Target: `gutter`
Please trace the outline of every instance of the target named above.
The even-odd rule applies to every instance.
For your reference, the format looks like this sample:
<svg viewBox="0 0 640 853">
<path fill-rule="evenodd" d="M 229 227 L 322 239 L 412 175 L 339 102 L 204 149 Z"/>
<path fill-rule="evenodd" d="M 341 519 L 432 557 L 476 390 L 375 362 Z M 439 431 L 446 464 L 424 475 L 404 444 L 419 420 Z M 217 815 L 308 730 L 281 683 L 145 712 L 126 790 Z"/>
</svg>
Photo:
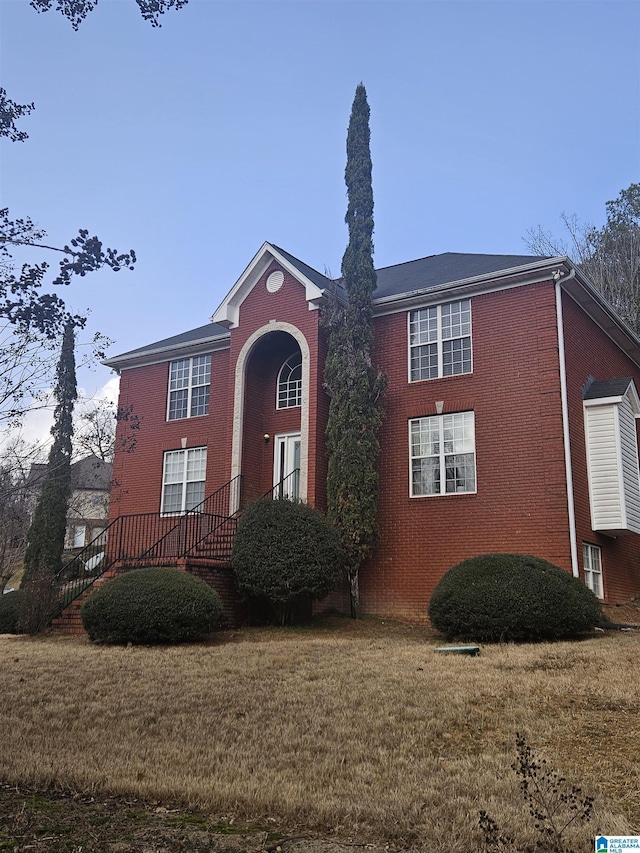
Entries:
<svg viewBox="0 0 640 853">
<path fill-rule="evenodd" d="M 566 371 L 562 305 L 562 283 L 575 278 L 575 269 L 572 268 L 568 275 L 563 276 L 560 270 L 554 273 L 555 285 L 556 311 L 560 374 L 562 420 L 567 494 L 567 504 L 569 527 L 572 573 L 574 577 L 579 578 L 579 572 L 576 528 L 570 441 Z"/>
</svg>

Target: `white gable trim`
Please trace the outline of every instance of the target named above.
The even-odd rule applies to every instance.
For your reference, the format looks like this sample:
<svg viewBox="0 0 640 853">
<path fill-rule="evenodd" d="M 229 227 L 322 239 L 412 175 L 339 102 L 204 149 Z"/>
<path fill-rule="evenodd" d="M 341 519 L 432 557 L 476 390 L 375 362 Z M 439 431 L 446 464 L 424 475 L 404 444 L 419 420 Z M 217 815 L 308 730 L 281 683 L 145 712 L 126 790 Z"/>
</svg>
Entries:
<svg viewBox="0 0 640 853">
<path fill-rule="evenodd" d="M 274 260 L 300 283 L 305 289 L 305 294 L 310 310 L 316 310 L 318 301 L 322 299 L 324 292 L 289 261 L 269 243 L 265 242 L 212 316 L 211 321 L 230 328 L 236 328 L 239 323 L 239 315 L 240 307 L 268 267 Z"/>
<path fill-rule="evenodd" d="M 248 361 L 254 346 L 261 337 L 275 331 L 282 331 L 291 335 L 299 345 L 302 357 L 302 392 L 300 432 L 301 436 L 299 496 L 304 503 L 307 499 L 308 464 L 309 450 L 309 410 L 310 388 L 310 351 L 306 338 L 298 328 L 288 323 L 272 321 L 254 332 L 247 340 L 239 353 L 235 369 L 232 451 L 230 480 L 242 473 L 242 455 L 246 370 Z M 238 505 L 230 507 L 232 514 L 239 509 L 239 493 L 235 498 Z"/>
</svg>

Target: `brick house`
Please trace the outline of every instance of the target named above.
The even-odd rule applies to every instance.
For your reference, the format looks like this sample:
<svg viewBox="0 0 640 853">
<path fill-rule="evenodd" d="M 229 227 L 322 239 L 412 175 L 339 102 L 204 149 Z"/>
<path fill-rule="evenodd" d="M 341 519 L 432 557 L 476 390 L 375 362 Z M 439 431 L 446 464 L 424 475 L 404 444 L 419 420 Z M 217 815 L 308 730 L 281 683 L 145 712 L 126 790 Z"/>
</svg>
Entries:
<svg viewBox="0 0 640 853">
<path fill-rule="evenodd" d="M 381 269 L 374 298 L 374 364 L 388 375 L 385 418 L 380 434 L 379 545 L 360 573 L 362 612 L 414 620 L 425 618 L 429 596 L 445 571 L 466 556 L 502 551 L 531 553 L 554 562 L 580 578 L 608 603 L 620 603 L 640 594 L 640 481 L 636 424 L 640 414 L 640 343 L 567 258 L 445 253 Z M 213 519 L 234 517 L 242 505 L 274 488 L 324 509 L 326 504 L 324 435 L 329 407 L 322 376 L 327 342 L 319 321 L 328 290 L 344 295 L 340 286 L 273 244 L 264 243 L 206 325 L 107 360 L 120 374 L 120 406 L 131 407 L 142 421 L 135 452 L 115 454 L 111 523 L 147 518 L 144 551 L 160 560 L 160 539 L 165 544 L 187 534 L 187 522 L 198 525 L 198 545 L 174 552 L 182 566 L 205 575 L 232 601 L 233 589 L 223 557 L 200 547 L 215 538 Z M 337 591 L 324 604 L 347 609 L 346 592 Z"/>
</svg>

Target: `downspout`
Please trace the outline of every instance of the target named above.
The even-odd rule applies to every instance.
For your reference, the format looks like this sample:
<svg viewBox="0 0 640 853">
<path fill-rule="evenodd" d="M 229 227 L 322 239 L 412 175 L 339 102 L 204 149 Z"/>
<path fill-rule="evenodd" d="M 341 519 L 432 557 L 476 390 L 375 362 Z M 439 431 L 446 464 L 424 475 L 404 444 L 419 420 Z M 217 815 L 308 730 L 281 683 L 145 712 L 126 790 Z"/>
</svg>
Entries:
<svg viewBox="0 0 640 853">
<path fill-rule="evenodd" d="M 559 270 L 554 273 L 559 357 L 562 418 L 567 497 L 572 573 L 574 577 L 579 578 L 579 573 L 573 483 L 570 443 L 566 371 L 562 302 L 562 295 L 561 280 L 566 281 L 575 277 L 575 270 L 572 269 L 568 275 L 563 276 Z"/>
</svg>

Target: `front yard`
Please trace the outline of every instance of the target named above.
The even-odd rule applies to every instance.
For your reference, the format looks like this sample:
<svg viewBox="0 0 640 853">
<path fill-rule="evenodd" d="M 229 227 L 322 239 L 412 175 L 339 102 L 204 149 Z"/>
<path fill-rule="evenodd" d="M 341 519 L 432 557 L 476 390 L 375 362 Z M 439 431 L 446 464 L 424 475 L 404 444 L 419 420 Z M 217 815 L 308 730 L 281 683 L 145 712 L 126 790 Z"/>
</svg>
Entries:
<svg viewBox="0 0 640 853">
<path fill-rule="evenodd" d="M 305 629 L 255 629 L 221 635 L 207 644 L 174 648 L 100 647 L 76 638 L 0 637 L 2 667 L 0 781 L 30 791 L 24 802 L 45 790 L 76 794 L 75 806 L 88 799 L 136 803 L 157 822 L 157 810 L 190 809 L 194 820 L 235 825 L 251 823 L 286 834 L 317 833 L 326 838 L 437 849 L 457 853 L 482 849 L 477 816 L 482 808 L 521 840 L 535 839 L 511 765 L 514 761 L 516 732 L 523 733 L 537 754 L 596 799 L 594 818 L 576 839 L 582 846 L 597 834 L 640 834 L 640 700 L 638 693 L 640 633 L 609 633 L 575 643 L 484 646 L 478 658 L 438 655 L 434 649 L 442 641 L 427 630 L 368 620 L 357 623 L 336 618 Z M 87 837 L 83 851 L 117 849 L 95 845 Z M 193 849 L 155 846 L 148 849 Z"/>
</svg>

